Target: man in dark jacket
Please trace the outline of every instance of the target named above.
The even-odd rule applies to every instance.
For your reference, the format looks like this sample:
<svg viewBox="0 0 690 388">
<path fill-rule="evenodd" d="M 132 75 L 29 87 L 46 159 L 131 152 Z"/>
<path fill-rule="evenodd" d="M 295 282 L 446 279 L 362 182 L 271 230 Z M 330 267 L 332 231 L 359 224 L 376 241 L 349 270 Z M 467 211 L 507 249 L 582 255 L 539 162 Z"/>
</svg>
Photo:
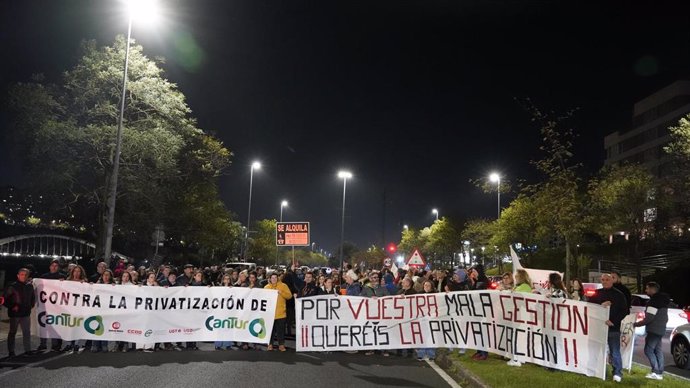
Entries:
<svg viewBox="0 0 690 388">
<path fill-rule="evenodd" d="M 306 272 L 304 280 L 304 286 L 297 291 L 299 292 L 292 294 L 296 298 L 300 298 L 304 297 L 315 296 L 319 294 L 319 290 L 318 286 L 314 283 L 313 278 L 313 272 Z"/>
<path fill-rule="evenodd" d="M 610 274 L 601 274 L 601 281 L 603 288 L 599 289 L 588 301 L 592 303 L 600 304 L 605 307 L 610 307 L 609 318 L 605 324 L 609 326 L 608 337 L 608 345 L 611 356 L 613 371 L 613 381 L 620 382 L 622 378 L 622 359 L 620 351 L 620 328 L 621 322 L 629 313 L 629 306 L 622 292 L 615 288 L 613 278 Z"/>
<path fill-rule="evenodd" d="M 612 277 L 614 282 L 614 287 L 623 293 L 626 299 L 628 307 L 632 306 L 631 305 L 632 297 L 630 290 L 623 284 L 622 285 L 621 275 L 620 273 L 616 271 L 612 271 L 611 274 Z"/>
<path fill-rule="evenodd" d="M 7 344 L 9 357 L 15 357 L 15 339 L 18 328 L 20 325 L 22 330 L 24 350 L 26 354 L 31 354 L 31 347 L 30 317 L 31 311 L 35 304 L 35 297 L 33 285 L 27 283 L 29 275 L 29 270 L 25 268 L 21 268 L 17 274 L 17 281 L 9 285 L 5 292 L 4 299 L 4 304 L 8 309 L 8 313 L 10 320 L 10 327 L 7 340 Z"/>
<path fill-rule="evenodd" d="M 184 267 L 183 271 L 184 271 L 182 275 L 178 276 L 176 279 L 176 286 L 184 286 L 191 285 L 192 279 L 192 275 L 194 267 L 192 264 L 186 264 Z"/>
<path fill-rule="evenodd" d="M 666 331 L 666 325 L 668 321 L 668 306 L 670 302 L 670 298 L 667 294 L 659 292 L 660 288 L 659 284 L 655 282 L 650 282 L 646 284 L 645 292 L 650 298 L 645 309 L 645 318 L 641 321 L 634 324 L 635 327 L 646 326 L 646 335 L 644 352 L 650 362 L 652 373 L 646 375 L 647 378 L 657 380 L 663 380 L 664 362 L 664 356 L 662 346 L 662 339 Z"/>
<path fill-rule="evenodd" d="M 48 273 L 42 274 L 41 279 L 59 280 L 63 280 L 67 277 L 65 274 L 59 271 L 59 262 L 57 259 L 51 261 Z M 62 338 L 53 338 L 51 342 L 52 342 L 51 350 L 57 352 L 62 348 Z M 41 338 L 39 347 L 37 348 L 37 352 L 43 351 L 47 349 L 47 338 Z"/>
</svg>

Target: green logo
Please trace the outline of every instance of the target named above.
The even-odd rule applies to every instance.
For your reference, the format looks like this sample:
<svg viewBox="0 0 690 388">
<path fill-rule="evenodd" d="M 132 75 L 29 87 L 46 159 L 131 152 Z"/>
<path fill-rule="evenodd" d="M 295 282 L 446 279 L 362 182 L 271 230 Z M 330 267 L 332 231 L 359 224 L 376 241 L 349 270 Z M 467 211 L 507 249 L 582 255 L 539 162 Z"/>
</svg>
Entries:
<svg viewBox="0 0 690 388">
<path fill-rule="evenodd" d="M 94 335 L 101 336 L 104 332 L 104 327 L 101 316 L 93 316 L 88 318 L 84 322 L 84 329 L 89 333 Z M 93 328 L 95 322 L 97 327 Z"/>
<path fill-rule="evenodd" d="M 266 332 L 265 323 L 263 318 L 260 318 L 253 320 L 249 325 L 248 329 L 251 334 L 256 337 L 260 339 L 262 339 L 266 337 Z M 255 325 L 259 325 L 259 330 L 255 332 Z"/>
</svg>

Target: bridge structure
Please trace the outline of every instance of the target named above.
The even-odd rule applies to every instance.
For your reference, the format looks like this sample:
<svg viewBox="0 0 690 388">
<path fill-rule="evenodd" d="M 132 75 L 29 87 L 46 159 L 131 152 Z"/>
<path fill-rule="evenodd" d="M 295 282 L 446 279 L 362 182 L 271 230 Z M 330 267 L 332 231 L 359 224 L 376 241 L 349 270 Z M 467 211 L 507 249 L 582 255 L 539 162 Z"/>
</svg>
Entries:
<svg viewBox="0 0 690 388">
<path fill-rule="evenodd" d="M 96 248 L 95 244 L 85 240 L 73 237 L 53 234 L 26 234 L 9 237 L 0 238 L 0 257 L 15 256 L 35 257 L 44 258 L 62 258 L 66 260 L 80 259 L 95 256 L 96 252 Z M 116 252 L 112 254 L 126 259 L 131 262 L 131 258 Z"/>
</svg>

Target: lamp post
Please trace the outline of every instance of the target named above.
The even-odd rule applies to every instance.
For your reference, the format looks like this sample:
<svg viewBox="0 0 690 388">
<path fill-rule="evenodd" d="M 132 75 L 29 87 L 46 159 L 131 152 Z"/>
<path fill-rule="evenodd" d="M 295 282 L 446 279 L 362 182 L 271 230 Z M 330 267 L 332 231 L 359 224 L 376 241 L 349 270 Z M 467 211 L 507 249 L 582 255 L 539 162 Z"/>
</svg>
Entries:
<svg viewBox="0 0 690 388">
<path fill-rule="evenodd" d="M 489 178 L 491 182 L 497 183 L 497 219 L 501 218 L 500 217 L 500 186 L 501 178 L 499 174 L 497 173 L 491 173 Z"/>
<path fill-rule="evenodd" d="M 112 170 L 108 184 L 109 190 L 107 202 L 106 231 L 104 245 L 104 259 L 107 265 L 110 265 L 110 261 L 112 250 L 112 242 L 115 212 L 120 158 L 122 145 L 122 132 L 124 112 L 126 100 L 127 77 L 132 25 L 134 17 L 139 17 L 144 15 L 151 16 L 154 14 L 155 2 L 151 0 L 144 0 L 140 1 L 130 0 L 127 5 L 128 7 L 128 24 L 122 87 L 119 116 L 118 117 L 115 148 L 112 161 Z"/>
<path fill-rule="evenodd" d="M 246 260 L 246 255 L 248 248 L 248 240 L 250 221 L 252 196 L 253 184 L 253 176 L 254 170 L 257 170 L 261 168 L 261 163 L 257 161 L 252 163 L 250 171 L 250 181 L 249 192 L 248 209 L 247 222 L 245 234 L 245 246 L 244 251 L 241 257 Z"/>
<path fill-rule="evenodd" d="M 435 214 L 436 220 L 437 222 L 439 218 L 439 214 L 438 209 L 434 208 L 433 210 L 432 208 L 432 214 Z"/>
<path fill-rule="evenodd" d="M 280 208 L 280 217 L 279 222 L 282 222 L 283 220 L 283 209 L 288 206 L 288 202 L 287 200 L 283 200 L 281 203 Z M 275 266 L 277 267 L 278 260 L 278 256 L 279 248 L 281 247 L 276 247 L 275 262 Z"/>
<path fill-rule="evenodd" d="M 341 229 L 341 235 L 339 252 L 340 262 L 339 272 L 341 275 L 342 280 L 343 264 L 344 259 L 343 254 L 344 235 L 345 215 L 346 193 L 346 186 L 347 180 L 353 177 L 352 173 L 348 171 L 339 171 L 337 176 L 343 180 L 343 187 L 342 206 Z"/>
</svg>

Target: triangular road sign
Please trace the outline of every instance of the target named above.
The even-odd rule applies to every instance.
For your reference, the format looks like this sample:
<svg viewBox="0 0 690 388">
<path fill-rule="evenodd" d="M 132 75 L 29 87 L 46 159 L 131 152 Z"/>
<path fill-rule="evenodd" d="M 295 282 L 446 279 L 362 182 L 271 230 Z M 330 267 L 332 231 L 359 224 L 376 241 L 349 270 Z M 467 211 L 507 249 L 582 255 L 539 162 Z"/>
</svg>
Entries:
<svg viewBox="0 0 690 388">
<path fill-rule="evenodd" d="M 410 257 L 408 258 L 407 263 L 408 266 L 413 266 L 424 267 L 425 265 L 425 261 L 418 249 L 415 249 Z"/>
</svg>

